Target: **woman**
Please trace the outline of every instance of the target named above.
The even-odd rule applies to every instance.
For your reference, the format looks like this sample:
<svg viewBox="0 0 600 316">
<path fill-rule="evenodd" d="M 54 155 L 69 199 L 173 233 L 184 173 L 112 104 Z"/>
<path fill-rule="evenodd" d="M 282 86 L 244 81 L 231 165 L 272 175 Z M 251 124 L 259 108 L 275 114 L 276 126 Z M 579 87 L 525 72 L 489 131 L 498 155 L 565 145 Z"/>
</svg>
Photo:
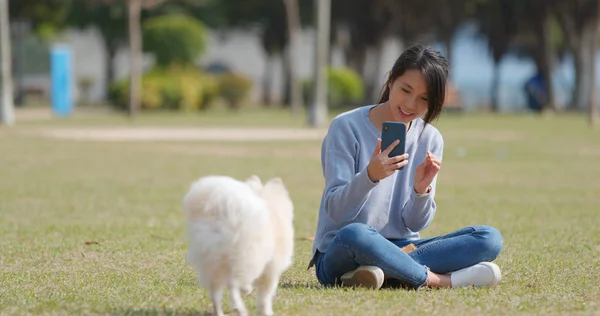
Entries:
<svg viewBox="0 0 600 316">
<path fill-rule="evenodd" d="M 500 268 L 492 262 L 500 253 L 503 239 L 497 229 L 487 226 L 470 226 L 444 236 L 421 239 L 418 232 L 430 225 L 436 211 L 435 197 L 437 176 L 440 170 L 443 151 L 443 139 L 438 129 L 429 124 L 440 115 L 444 101 L 449 62 L 440 53 L 427 46 L 415 45 L 403 52 L 390 72 L 379 104 L 360 107 L 337 116 L 331 123 L 322 145 L 322 165 L 325 181 L 313 251 L 314 256 L 308 267 L 315 265 L 317 278 L 322 285 L 364 286 L 380 289 L 385 281 L 390 284 L 398 283 L 402 286 L 417 289 L 423 286 L 433 287 L 494 286 L 501 278 Z M 406 154 L 389 158 L 388 154 L 397 143 L 381 149 L 381 126 L 384 121 L 396 121 L 407 123 Z M 403 165 L 403 170 L 395 170 Z"/>
</svg>

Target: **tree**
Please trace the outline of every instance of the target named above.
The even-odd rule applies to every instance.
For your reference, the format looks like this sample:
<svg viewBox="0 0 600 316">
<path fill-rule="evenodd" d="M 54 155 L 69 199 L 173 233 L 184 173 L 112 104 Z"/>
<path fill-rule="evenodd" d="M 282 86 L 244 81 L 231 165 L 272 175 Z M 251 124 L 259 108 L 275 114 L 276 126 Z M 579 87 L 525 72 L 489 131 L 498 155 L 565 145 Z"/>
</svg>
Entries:
<svg viewBox="0 0 600 316">
<path fill-rule="evenodd" d="M 552 74 L 556 64 L 558 56 L 564 51 L 563 39 L 560 32 L 558 32 L 551 14 L 551 3 L 543 0 L 481 0 L 477 5 L 477 14 L 475 18 L 479 26 L 479 32 L 487 38 L 489 47 L 495 64 L 495 69 L 492 87 L 492 110 L 498 110 L 499 64 L 504 56 L 511 53 L 518 57 L 531 59 L 535 64 L 538 72 L 541 76 L 545 86 L 545 95 L 541 97 L 544 109 L 556 109 L 555 95 L 552 83 Z"/>
<path fill-rule="evenodd" d="M 575 88 L 573 92 L 570 105 L 572 109 L 581 109 L 591 104 L 590 96 L 595 88 L 595 86 L 591 86 L 595 70 L 595 47 L 598 36 L 597 34 L 598 20 L 600 18 L 599 5 L 598 0 L 573 0 L 567 1 L 553 0 L 553 10 L 567 39 L 570 51 L 573 57 L 575 73 Z"/>
<path fill-rule="evenodd" d="M 148 10 L 156 7 L 167 0 L 126 0 L 128 16 L 127 20 L 129 44 L 130 83 L 130 92 L 129 113 L 130 117 L 134 117 L 138 114 L 140 106 L 142 67 L 142 43 L 141 16 L 142 10 Z M 108 5 L 117 4 L 120 0 L 86 0 L 88 4 L 103 4 Z"/>
<path fill-rule="evenodd" d="M 364 79 L 366 98 L 372 101 L 381 90 L 374 85 L 382 75 L 379 71 L 383 59 L 384 45 L 389 38 L 398 38 L 407 43 L 424 40 L 435 40 L 436 26 L 439 22 L 437 14 L 439 1 L 381 0 L 358 0 L 354 1 L 332 0 L 332 28 L 332 42 L 337 43 L 344 51 L 347 65 L 359 73 Z M 452 8 L 452 12 L 446 13 L 445 17 L 454 29 L 458 28 L 460 17 L 451 16 L 461 10 L 459 5 L 457 9 Z M 380 54 L 372 59 L 377 63 L 373 66 L 366 64 L 370 53 Z M 446 37 L 451 38 L 455 31 L 450 31 Z"/>
<path fill-rule="evenodd" d="M 109 2 L 98 0 L 85 0 L 87 1 L 75 0 L 68 18 L 68 23 L 73 26 L 80 28 L 86 28 L 90 26 L 95 26 L 101 35 L 106 52 L 105 59 L 106 70 L 105 85 L 108 88 L 115 79 L 115 72 L 114 61 L 119 48 L 127 44 L 128 38 L 128 29 L 125 27 L 128 19 L 126 2 L 122 1 L 117 1 Z"/>
<path fill-rule="evenodd" d="M 15 105 L 23 105 L 25 101 L 25 93 L 23 87 L 23 70 L 25 61 L 24 54 L 27 26 L 30 26 L 36 35 L 44 41 L 51 41 L 67 24 L 67 20 L 68 14 L 71 9 L 71 1 L 50 0 L 41 2 L 36 0 L 21 0 L 17 1 L 12 1 L 8 11 L 12 21 L 12 26 L 14 31 L 12 45 L 16 51 L 12 56 L 14 59 L 14 70 L 16 78 L 16 82 L 17 94 L 15 100 Z"/>
<path fill-rule="evenodd" d="M 514 6 L 506 1 L 500 0 L 488 0 L 488 1 L 477 2 L 475 19 L 478 26 L 478 32 L 486 39 L 488 48 L 494 63 L 494 68 L 491 91 L 491 110 L 495 112 L 499 111 L 498 96 L 500 77 L 500 64 L 504 58 L 508 53 L 513 40 L 517 32 L 517 23 L 515 20 Z"/>
<path fill-rule="evenodd" d="M 287 51 L 288 53 L 289 77 L 289 82 L 292 113 L 297 113 L 301 110 L 303 102 L 302 99 L 302 85 L 298 75 L 297 67 L 298 63 L 297 59 L 299 50 L 301 45 L 299 34 L 301 30 L 299 6 L 298 4 L 298 0 L 283 0 L 286 7 L 287 27 L 289 42 Z"/>
<path fill-rule="evenodd" d="M 446 51 L 446 56 L 451 66 L 453 55 L 452 53 L 454 36 L 458 30 L 473 13 L 475 6 L 472 0 L 428 0 L 415 2 L 413 6 L 422 5 L 414 8 L 416 15 L 420 17 L 422 25 L 430 25 L 430 30 L 436 38 L 442 42 Z M 475 3 L 481 3 L 480 0 Z"/>
<path fill-rule="evenodd" d="M 518 8 L 520 11 L 516 14 L 522 18 L 518 19 L 521 24 L 520 28 L 525 32 L 529 29 L 533 32 L 532 38 L 534 39 L 533 45 L 529 45 L 530 55 L 534 61 L 543 80 L 546 93 L 544 110 L 556 110 L 555 94 L 552 79 L 552 73 L 556 64 L 556 58 L 555 45 L 553 41 L 551 19 L 551 3 L 545 0 L 513 0 L 518 2 Z"/>
<path fill-rule="evenodd" d="M 193 66 L 197 58 L 206 51 L 207 41 L 204 24 L 195 18 L 185 14 L 174 13 L 172 14 L 148 18 L 144 24 L 143 49 L 154 54 L 156 64 L 161 67 L 168 67 L 173 65 L 184 66 Z"/>
<path fill-rule="evenodd" d="M 375 84 L 378 75 L 379 63 L 374 67 L 368 68 L 367 63 L 369 52 L 375 50 L 375 53 L 382 54 L 385 40 L 394 35 L 394 31 L 401 29 L 399 25 L 407 13 L 403 8 L 408 5 L 407 1 L 387 0 L 355 0 L 351 1 L 339 0 L 331 0 L 331 42 L 338 44 L 344 53 L 346 64 L 362 76 L 366 92 L 365 97 L 371 100 L 375 99 L 377 91 Z M 375 58 L 376 62 L 382 60 L 381 55 Z"/>
<path fill-rule="evenodd" d="M 328 58 L 329 52 L 330 36 L 331 0 L 314 0 L 317 20 L 316 28 L 315 55 L 315 69 L 314 76 L 315 94 L 312 105 L 309 112 L 309 126 L 318 127 L 324 125 L 327 119 L 327 94 L 328 90 L 327 75 Z"/>
<path fill-rule="evenodd" d="M 600 38 L 599 40 L 600 32 L 600 21 L 597 20 L 600 19 L 600 6 L 598 6 L 598 17 L 596 20 L 596 24 L 595 33 L 593 37 L 592 52 L 592 56 L 593 60 L 590 86 L 593 87 L 590 89 L 589 118 L 589 123 L 593 126 L 597 124 L 598 120 L 599 113 L 597 101 L 598 101 L 596 87 L 596 77 L 595 56 L 597 51 L 600 44 Z"/>
<path fill-rule="evenodd" d="M 11 52 L 9 25 L 8 0 L 0 0 L 0 52 L 2 71 L 1 77 L 2 83 L 1 89 L 2 97 L 0 100 L 1 104 L 0 113 L 0 122 L 4 125 L 13 125 L 15 120 L 14 115 L 14 110 L 12 84 L 11 61 Z"/>
<path fill-rule="evenodd" d="M 267 56 L 263 86 L 263 104 L 268 106 L 271 102 L 270 95 L 270 87 L 272 82 L 273 60 L 276 56 L 281 56 L 283 61 L 283 104 L 297 105 L 303 103 L 300 83 L 296 66 L 294 62 L 300 46 L 299 39 L 301 27 L 309 22 L 312 17 L 312 1 L 283 0 L 208 0 L 204 6 L 194 8 L 186 7 L 188 11 L 196 17 L 203 20 L 207 25 L 213 28 L 245 28 L 258 31 L 261 37 L 261 43 Z M 298 89 L 298 94 L 291 90 Z M 293 16 L 289 20 L 287 16 Z"/>
<path fill-rule="evenodd" d="M 19 0 L 17 1 L 12 1 L 8 11 L 10 16 L 16 19 L 29 21 L 37 35 L 46 40 L 50 40 L 66 27 L 68 21 L 69 13 L 72 9 L 73 0 L 62 1 L 60 0 L 49 0 L 45 1 L 31 0 Z"/>
<path fill-rule="evenodd" d="M 265 64 L 265 69 L 263 79 L 263 104 L 268 107 L 271 103 L 271 94 L 270 89 L 272 84 L 273 74 L 273 59 L 277 56 L 283 56 L 283 52 L 287 41 L 287 37 L 284 26 L 285 20 L 276 17 L 281 17 L 284 15 L 274 15 L 273 18 L 269 19 L 263 24 L 263 28 L 261 34 L 261 43 L 267 56 Z M 287 93 L 287 79 L 288 77 L 286 72 L 289 67 L 284 67 L 283 70 L 285 82 L 283 88 L 284 104 L 285 104 Z"/>
</svg>

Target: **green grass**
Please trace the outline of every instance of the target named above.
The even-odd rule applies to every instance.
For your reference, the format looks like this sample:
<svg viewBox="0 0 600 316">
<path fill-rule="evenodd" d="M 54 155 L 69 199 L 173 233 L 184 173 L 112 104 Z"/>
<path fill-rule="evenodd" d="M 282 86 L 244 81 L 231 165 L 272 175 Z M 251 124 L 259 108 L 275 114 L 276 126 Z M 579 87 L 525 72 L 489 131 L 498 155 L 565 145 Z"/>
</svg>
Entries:
<svg viewBox="0 0 600 316">
<path fill-rule="evenodd" d="M 255 173 L 264 178 L 281 175 L 291 192 L 296 208 L 296 236 L 313 236 L 323 181 L 319 159 L 319 142 L 217 143 L 201 142 L 106 143 L 46 139 L 21 133 L 32 127 L 74 125 L 65 120 L 24 124 L 11 129 L 0 129 L 0 286 L 0 311 L 6 314 L 202 314 L 212 310 L 207 293 L 197 285 L 193 271 L 185 263 L 186 246 L 181 201 L 191 180 L 209 173 L 221 173 L 243 178 Z M 407 290 L 380 290 L 324 289 L 317 284 L 313 269 L 306 271 L 312 242 L 300 239 L 296 242 L 295 263 L 283 276 L 274 305 L 276 315 L 395 315 L 401 312 L 425 314 L 600 314 L 600 227 L 597 213 L 600 202 L 600 132 L 588 129 L 583 118 L 573 116 L 542 119 L 529 116 L 479 116 L 444 116 L 437 124 L 445 139 L 444 161 L 438 184 L 438 212 L 431 226 L 421 233 L 425 237 L 446 233 L 472 224 L 490 224 L 500 229 L 504 237 L 504 249 L 497 261 L 503 272 L 503 280 L 497 289 Z M 221 121 L 204 118 L 203 124 L 245 126 L 275 121 L 286 113 L 264 115 L 257 112 L 233 123 L 224 113 Z M 146 118 L 143 125 L 193 125 L 194 119 L 156 117 Z M 87 120 L 103 126 L 126 124 L 113 118 Z M 253 296 L 245 298 L 248 308 L 255 308 Z"/>
<path fill-rule="evenodd" d="M 253 127 L 307 127 L 306 110 L 297 115 L 293 115 L 288 109 L 279 107 L 266 110 L 261 107 L 242 108 L 236 111 L 232 111 L 224 108 L 218 108 L 207 111 L 176 112 L 160 111 L 151 111 L 143 112 L 133 120 L 128 117 L 125 112 L 117 112 L 106 106 L 97 107 L 81 107 L 76 109 L 72 116 L 58 119 L 49 118 L 30 120 L 22 120 L 19 124 L 23 126 L 113 126 L 170 126 L 193 127 L 212 127 L 227 126 L 252 128 Z M 29 112 L 38 112 L 50 113 L 47 107 L 40 109 L 30 109 Z M 19 119 L 17 112 L 17 120 Z"/>
</svg>

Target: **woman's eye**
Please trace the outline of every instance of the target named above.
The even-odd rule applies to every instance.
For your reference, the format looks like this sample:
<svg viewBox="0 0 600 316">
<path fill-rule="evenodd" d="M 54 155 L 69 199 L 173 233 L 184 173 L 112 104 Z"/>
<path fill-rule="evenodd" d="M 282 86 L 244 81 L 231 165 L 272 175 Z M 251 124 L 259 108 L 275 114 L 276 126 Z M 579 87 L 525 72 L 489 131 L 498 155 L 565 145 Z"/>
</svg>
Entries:
<svg viewBox="0 0 600 316">
<path fill-rule="evenodd" d="M 406 93 L 410 93 L 407 89 L 403 88 L 401 89 Z"/>
<path fill-rule="evenodd" d="M 429 100 L 426 98 L 422 98 L 423 101 L 427 102 Z"/>
</svg>

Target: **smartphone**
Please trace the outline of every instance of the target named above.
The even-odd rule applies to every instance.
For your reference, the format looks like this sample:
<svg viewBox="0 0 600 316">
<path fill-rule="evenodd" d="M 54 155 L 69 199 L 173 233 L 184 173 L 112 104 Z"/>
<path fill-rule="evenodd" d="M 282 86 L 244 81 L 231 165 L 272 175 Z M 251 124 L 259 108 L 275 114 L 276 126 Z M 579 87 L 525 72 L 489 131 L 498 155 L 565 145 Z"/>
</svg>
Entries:
<svg viewBox="0 0 600 316">
<path fill-rule="evenodd" d="M 406 124 L 401 122 L 392 122 L 386 121 L 382 123 L 381 148 L 382 152 L 389 147 L 394 141 L 399 140 L 399 144 L 391 151 L 388 157 L 393 157 L 404 154 L 406 149 L 405 145 L 406 139 Z M 401 170 L 404 168 L 401 167 L 397 170 Z"/>
</svg>

